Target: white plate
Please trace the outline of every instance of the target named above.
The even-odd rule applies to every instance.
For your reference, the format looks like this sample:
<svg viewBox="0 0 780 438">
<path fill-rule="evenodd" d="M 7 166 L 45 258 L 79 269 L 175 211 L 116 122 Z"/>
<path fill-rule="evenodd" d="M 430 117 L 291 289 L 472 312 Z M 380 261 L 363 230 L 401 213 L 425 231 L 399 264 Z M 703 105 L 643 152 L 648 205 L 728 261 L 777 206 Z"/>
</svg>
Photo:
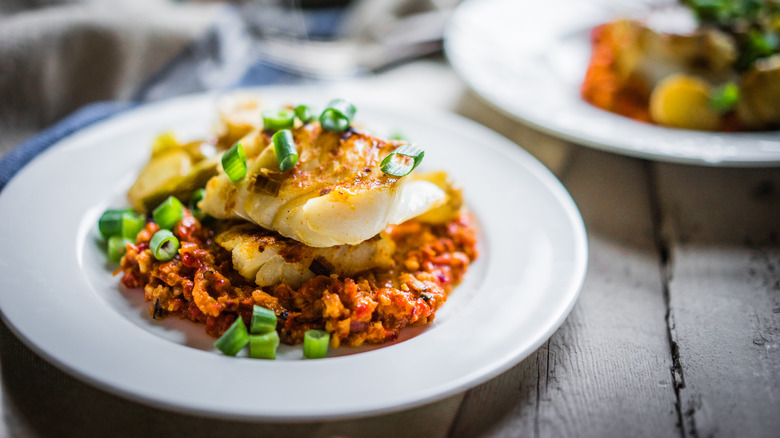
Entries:
<svg viewBox="0 0 780 438">
<path fill-rule="evenodd" d="M 458 73 L 481 97 L 512 116 L 552 135 L 592 147 L 631 156 L 674 162 L 716 166 L 775 166 L 780 164 L 780 130 L 751 133 L 720 133 L 673 129 L 638 122 L 591 106 L 580 98 L 580 88 L 590 56 L 590 32 L 593 27 L 622 15 L 640 17 L 647 11 L 648 4 L 669 3 L 670 0 L 629 1 L 625 0 L 557 0 L 535 1 L 500 0 L 469 0 L 458 7 L 445 34 L 445 48 L 448 59 Z"/>
<path fill-rule="evenodd" d="M 0 232 L 2 293 L 0 307 L 7 324 L 32 349 L 67 372 L 114 393 L 163 408 L 216 417 L 285 421 L 355 417 L 417 406 L 468 389 L 504 371 L 530 354 L 558 328 L 574 305 L 584 276 L 587 256 L 585 230 L 580 216 L 568 193 L 542 165 L 517 146 L 485 128 L 454 115 L 377 107 L 346 92 L 336 96 L 350 98 L 358 105 L 357 122 L 390 132 L 399 129 L 427 150 L 423 167 L 446 169 L 465 186 L 466 201 L 476 214 L 480 229 L 480 257 L 428 327 L 404 331 L 403 340 L 356 354 L 349 347 L 336 350 L 344 356 L 302 361 L 300 347 L 282 347 L 278 361 L 226 357 L 213 350 L 202 326 L 172 318 L 153 321 L 139 291 L 123 291 L 100 249 L 96 221 L 106 207 L 126 205 L 124 194 L 147 156 L 153 136 L 168 129 L 193 135 L 208 132 L 214 118 L 215 95 L 196 95 L 145 106 L 88 128 L 54 146 L 15 176 L 0 196 Z M 289 87 L 258 90 L 269 102 L 322 104 L 334 95 L 327 90 Z"/>
</svg>

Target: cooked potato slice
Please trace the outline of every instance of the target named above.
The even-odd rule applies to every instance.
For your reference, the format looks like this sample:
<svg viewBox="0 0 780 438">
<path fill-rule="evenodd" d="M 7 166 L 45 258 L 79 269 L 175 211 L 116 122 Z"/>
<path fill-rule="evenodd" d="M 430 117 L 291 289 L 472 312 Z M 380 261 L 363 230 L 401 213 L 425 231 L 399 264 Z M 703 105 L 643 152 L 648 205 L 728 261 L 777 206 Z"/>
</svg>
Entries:
<svg viewBox="0 0 780 438">
<path fill-rule="evenodd" d="M 186 201 L 197 188 L 203 187 L 208 180 L 217 173 L 217 160 L 214 156 L 207 158 L 203 151 L 202 142 L 178 143 L 171 133 L 164 133 L 157 138 L 149 160 L 141 171 L 135 182 L 128 191 L 127 195 L 131 205 L 138 211 L 148 211 L 154 208 L 167 197 L 172 195 Z"/>
<path fill-rule="evenodd" d="M 707 82 L 695 77 L 679 74 L 673 74 L 660 81 L 653 90 L 650 97 L 650 113 L 654 122 L 666 126 L 678 128 L 700 130 L 719 130 L 721 123 L 721 119 L 710 103 L 710 95 L 711 87 Z"/>
<path fill-rule="evenodd" d="M 752 129 L 770 129 L 780 126 L 780 53 L 771 57 L 757 61 L 754 66 L 744 74 L 740 82 L 742 96 L 737 109 L 737 115 L 741 124 Z"/>
</svg>

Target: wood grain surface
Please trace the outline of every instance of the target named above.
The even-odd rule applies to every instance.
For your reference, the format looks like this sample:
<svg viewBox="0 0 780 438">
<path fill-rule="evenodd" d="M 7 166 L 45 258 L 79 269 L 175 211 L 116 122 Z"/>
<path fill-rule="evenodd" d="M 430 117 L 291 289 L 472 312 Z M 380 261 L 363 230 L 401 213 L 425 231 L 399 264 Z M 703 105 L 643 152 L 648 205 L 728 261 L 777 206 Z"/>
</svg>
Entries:
<svg viewBox="0 0 780 438">
<path fill-rule="evenodd" d="M 554 170 L 572 195 L 583 216 L 589 235 L 589 269 L 580 299 L 566 322 L 540 350 L 511 370 L 466 394 L 450 433 L 452 437 L 567 436 L 677 436 L 690 437 L 777 436 L 780 430 L 780 354 L 777 350 L 780 318 L 780 170 L 710 168 L 644 161 L 561 144 L 560 140 L 545 141 L 544 135 L 525 128 L 473 97 L 463 100 L 461 112 L 519 143 Z"/>
<path fill-rule="evenodd" d="M 693 437 L 716 436 L 777 437 L 780 433 L 780 352 L 778 348 L 780 323 L 780 169 L 719 169 L 657 164 L 654 172 L 663 224 L 663 241 L 669 255 L 667 263 L 671 333 L 678 364 L 677 383 L 684 435 Z"/>
</svg>

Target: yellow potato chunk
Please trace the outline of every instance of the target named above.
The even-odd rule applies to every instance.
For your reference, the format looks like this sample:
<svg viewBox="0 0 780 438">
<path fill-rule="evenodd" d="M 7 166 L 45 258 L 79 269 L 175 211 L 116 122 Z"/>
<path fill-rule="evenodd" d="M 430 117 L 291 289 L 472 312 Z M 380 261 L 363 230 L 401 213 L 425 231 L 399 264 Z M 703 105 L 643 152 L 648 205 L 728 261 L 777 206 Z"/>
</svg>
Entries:
<svg viewBox="0 0 780 438">
<path fill-rule="evenodd" d="M 721 118 L 711 106 L 710 101 L 711 86 L 705 81 L 694 77 L 681 74 L 674 74 L 666 77 L 655 86 L 650 97 L 650 115 L 655 123 L 666 126 L 685 129 L 702 130 L 719 130 L 721 123 Z"/>
<path fill-rule="evenodd" d="M 772 129 L 780 126 L 780 54 L 776 54 L 770 57 L 758 60 L 741 78 L 740 85 L 742 96 L 737 108 L 737 116 L 742 126 L 752 129 Z"/>
<path fill-rule="evenodd" d="M 133 208 L 140 212 L 151 210 L 168 197 L 172 195 L 186 202 L 196 189 L 203 186 L 217 171 L 218 156 L 207 156 L 202 142 L 179 143 L 171 133 L 163 133 L 155 139 L 151 157 L 139 174 L 135 182 L 128 191 L 128 198 Z"/>
</svg>

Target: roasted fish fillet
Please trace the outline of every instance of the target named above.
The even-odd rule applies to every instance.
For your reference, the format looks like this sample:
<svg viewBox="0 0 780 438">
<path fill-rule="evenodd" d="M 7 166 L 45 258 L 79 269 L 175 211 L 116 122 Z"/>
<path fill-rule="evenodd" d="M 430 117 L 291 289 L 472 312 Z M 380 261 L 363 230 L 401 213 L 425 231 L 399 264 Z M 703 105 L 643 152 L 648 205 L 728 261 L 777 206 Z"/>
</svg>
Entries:
<svg viewBox="0 0 780 438">
<path fill-rule="evenodd" d="M 433 182 L 421 179 L 391 176 L 380 171 L 380 162 L 403 143 L 396 141 L 385 141 L 351 128 L 343 132 L 332 132 L 322 129 L 317 122 L 302 125 L 292 131 L 299 157 L 296 167 L 284 172 L 279 171 L 270 131 L 254 130 L 241 139 L 248 157 L 247 176 L 237 182 L 231 182 L 223 170 L 209 181 L 206 187 L 206 195 L 200 206 L 207 213 L 219 219 L 238 218 L 246 220 L 313 247 L 327 247 L 346 244 L 356 245 L 379 234 L 387 225 L 400 223 L 446 203 L 447 194 Z"/>
<path fill-rule="evenodd" d="M 233 267 L 245 278 L 261 286 L 270 286 L 284 282 L 295 288 L 316 275 L 331 275 L 348 276 L 377 267 L 386 268 L 392 266 L 393 262 L 392 256 L 395 250 L 395 242 L 383 233 L 356 245 L 342 245 L 316 249 L 245 222 L 236 222 L 217 234 L 214 239 L 218 244 L 232 253 Z"/>
<path fill-rule="evenodd" d="M 622 20 L 610 23 L 621 44 L 615 52 L 615 62 L 619 72 L 625 77 L 632 77 L 646 83 L 649 92 L 659 81 L 671 74 L 680 72 L 705 79 L 714 84 L 722 83 L 732 78 L 734 65 L 737 55 L 737 50 L 733 39 L 723 32 L 716 29 L 704 29 L 688 34 L 669 34 L 658 32 L 637 21 Z"/>
</svg>

